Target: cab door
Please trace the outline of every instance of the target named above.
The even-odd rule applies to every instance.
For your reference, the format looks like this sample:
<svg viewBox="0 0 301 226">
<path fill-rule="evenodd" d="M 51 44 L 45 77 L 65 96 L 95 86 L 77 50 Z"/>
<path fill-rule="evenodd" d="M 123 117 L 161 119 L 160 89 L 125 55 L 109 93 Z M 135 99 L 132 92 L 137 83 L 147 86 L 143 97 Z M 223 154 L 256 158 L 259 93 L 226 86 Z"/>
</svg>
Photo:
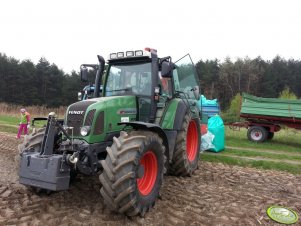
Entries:
<svg viewBox="0 0 301 226">
<path fill-rule="evenodd" d="M 196 100 L 193 90 L 197 88 L 199 91 L 199 84 L 198 75 L 197 77 L 195 66 L 189 54 L 188 54 L 183 57 L 177 61 L 175 63 L 176 67 L 173 72 L 174 89 L 177 91 L 182 92 L 186 94 L 188 99 L 191 99 Z"/>
</svg>

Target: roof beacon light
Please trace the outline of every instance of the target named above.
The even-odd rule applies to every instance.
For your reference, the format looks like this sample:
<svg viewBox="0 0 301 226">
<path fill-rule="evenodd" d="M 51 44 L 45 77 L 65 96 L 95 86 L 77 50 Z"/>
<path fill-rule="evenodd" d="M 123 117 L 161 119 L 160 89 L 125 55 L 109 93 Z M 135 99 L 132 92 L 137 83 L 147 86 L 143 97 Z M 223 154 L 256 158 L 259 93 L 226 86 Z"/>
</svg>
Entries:
<svg viewBox="0 0 301 226">
<path fill-rule="evenodd" d="M 133 57 L 134 55 L 134 51 L 127 51 L 126 53 L 126 57 Z"/>
<path fill-rule="evenodd" d="M 143 56 L 143 51 L 142 50 L 139 50 L 135 51 L 135 56 Z"/>
<path fill-rule="evenodd" d="M 157 53 L 157 50 L 152 48 L 147 47 L 143 50 L 150 52 Z"/>
<path fill-rule="evenodd" d="M 118 52 L 117 54 L 117 58 L 123 58 L 124 56 L 124 52 Z"/>
</svg>

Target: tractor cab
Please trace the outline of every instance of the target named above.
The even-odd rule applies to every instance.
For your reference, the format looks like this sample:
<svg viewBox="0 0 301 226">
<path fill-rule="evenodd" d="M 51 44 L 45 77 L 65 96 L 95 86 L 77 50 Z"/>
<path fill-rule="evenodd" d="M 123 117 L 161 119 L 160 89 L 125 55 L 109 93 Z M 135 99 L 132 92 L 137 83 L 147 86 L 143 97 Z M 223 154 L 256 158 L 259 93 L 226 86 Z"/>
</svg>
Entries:
<svg viewBox="0 0 301 226">
<path fill-rule="evenodd" d="M 144 51 L 138 52 L 143 56 L 138 56 L 124 57 L 114 58 L 119 55 L 110 54 L 109 65 L 104 86 L 104 97 L 119 96 L 135 96 L 137 104 L 137 110 L 138 114 L 137 116 L 137 120 L 147 122 L 152 122 L 154 119 L 154 114 L 151 114 L 151 109 L 154 109 L 155 105 L 154 95 L 155 95 L 153 87 L 157 84 L 152 72 L 152 59 L 149 53 Z M 127 51 L 126 54 L 130 54 Z"/>
<path fill-rule="evenodd" d="M 199 98 L 199 88 L 194 66 L 189 55 L 187 55 L 175 63 L 171 62 L 171 57 L 158 58 L 156 49 L 147 48 L 144 50 L 131 51 L 111 53 L 107 62 L 108 66 L 105 75 L 104 84 L 103 97 L 122 96 L 134 96 L 136 97 L 138 112 L 137 120 L 147 122 L 158 122 L 158 117 L 157 110 L 165 106 L 169 100 L 176 95 L 182 96 L 182 98 L 196 100 Z"/>
<path fill-rule="evenodd" d="M 78 138 L 83 139 L 90 143 L 100 140 L 119 132 L 122 127 L 121 123 L 134 123 L 141 125 L 141 122 L 155 124 L 159 126 L 166 126 L 169 130 L 165 132 L 168 133 L 174 129 L 174 124 L 178 114 L 185 114 L 188 105 L 197 106 L 197 101 L 199 98 L 199 88 L 195 68 L 189 54 L 174 63 L 170 56 L 159 58 L 155 49 L 147 48 L 143 50 L 130 51 L 111 53 L 106 63 L 106 69 L 104 73 L 105 60 L 100 56 L 98 56 L 100 65 L 81 65 L 81 77 L 83 81 L 87 81 L 88 75 L 87 67 L 94 67 L 97 71 L 95 81 L 95 89 L 93 98 L 87 102 L 71 105 L 68 109 L 67 121 L 67 126 L 75 128 L 75 134 Z M 86 123 L 83 119 L 79 120 L 74 115 L 75 112 L 83 112 L 83 116 L 88 117 L 93 110 L 93 115 L 99 115 L 99 119 L 95 124 L 90 120 Z M 95 90 L 100 86 L 100 81 L 103 81 L 102 99 L 98 99 L 99 90 Z M 85 135 L 87 130 L 91 131 L 90 135 L 80 137 L 80 127 L 81 125 Z M 98 132 L 96 128 L 101 126 L 102 130 L 109 131 L 111 135 Z M 181 100 L 179 105 L 176 101 Z M 175 111 L 172 114 L 168 111 Z M 82 123 L 87 124 L 82 127 Z"/>
</svg>

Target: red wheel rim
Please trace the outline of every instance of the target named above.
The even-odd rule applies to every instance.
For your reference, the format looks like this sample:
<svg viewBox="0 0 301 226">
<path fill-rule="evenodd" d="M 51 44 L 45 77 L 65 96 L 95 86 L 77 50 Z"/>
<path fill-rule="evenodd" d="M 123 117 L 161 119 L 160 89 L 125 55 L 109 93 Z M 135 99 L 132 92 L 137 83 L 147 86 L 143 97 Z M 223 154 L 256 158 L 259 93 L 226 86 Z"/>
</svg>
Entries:
<svg viewBox="0 0 301 226">
<path fill-rule="evenodd" d="M 195 158 L 197 154 L 198 148 L 198 135 L 197 126 L 195 121 L 191 120 L 189 123 L 187 134 L 186 147 L 187 156 L 189 161 L 192 162 Z"/>
<path fill-rule="evenodd" d="M 137 178 L 137 183 L 138 189 L 141 194 L 145 196 L 151 193 L 156 181 L 158 169 L 157 159 L 155 154 L 151 151 L 147 151 L 143 156 L 140 161 L 140 164 L 143 165 L 144 169 L 144 173 L 142 177 L 138 179 Z"/>
</svg>

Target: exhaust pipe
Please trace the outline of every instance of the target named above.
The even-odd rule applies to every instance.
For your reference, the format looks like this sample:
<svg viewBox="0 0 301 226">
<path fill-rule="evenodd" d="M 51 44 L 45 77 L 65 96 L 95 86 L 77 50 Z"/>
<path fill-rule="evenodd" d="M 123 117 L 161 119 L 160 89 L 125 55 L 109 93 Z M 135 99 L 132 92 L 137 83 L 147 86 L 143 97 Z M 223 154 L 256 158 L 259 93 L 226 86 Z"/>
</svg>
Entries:
<svg viewBox="0 0 301 226">
<path fill-rule="evenodd" d="M 99 63 L 99 68 L 98 68 L 95 80 L 95 86 L 94 97 L 99 97 L 99 93 L 101 80 L 104 69 L 105 63 L 105 61 L 103 57 L 99 55 L 97 55 Z"/>
</svg>

